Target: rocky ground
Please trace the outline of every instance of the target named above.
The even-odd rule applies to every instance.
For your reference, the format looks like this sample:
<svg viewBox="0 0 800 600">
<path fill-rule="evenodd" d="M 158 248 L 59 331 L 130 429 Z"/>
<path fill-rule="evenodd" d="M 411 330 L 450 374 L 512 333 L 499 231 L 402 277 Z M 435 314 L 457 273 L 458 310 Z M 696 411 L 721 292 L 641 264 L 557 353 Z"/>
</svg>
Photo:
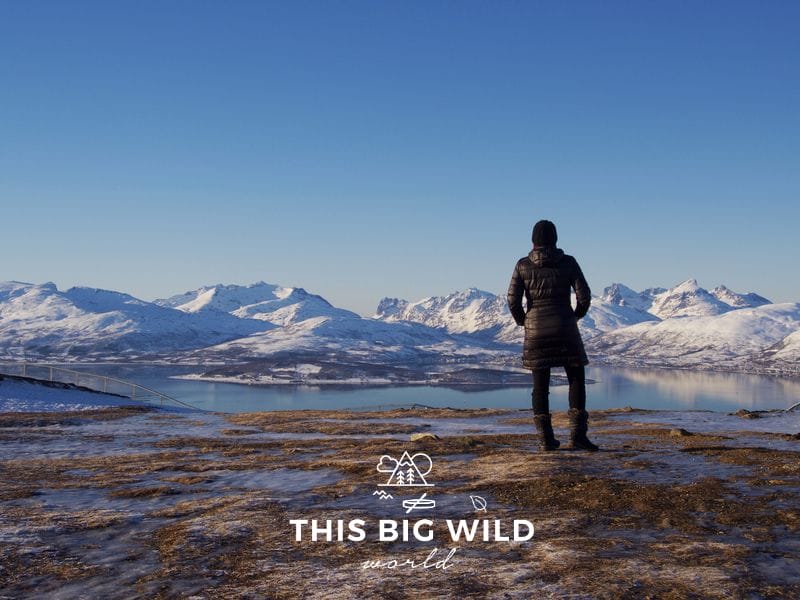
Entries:
<svg viewBox="0 0 800 600">
<path fill-rule="evenodd" d="M 800 598 L 800 469 L 797 414 L 776 413 L 729 415 L 616 410 L 593 412 L 591 435 L 603 448 L 597 453 L 536 451 L 529 411 L 412 409 L 383 412 L 305 411 L 242 414 L 174 413 L 131 407 L 60 413 L 0 414 L 0 597 L 71 598 L 187 597 L 204 598 L 693 598 Z M 451 541 L 445 520 L 500 519 L 505 534 L 515 518 L 529 520 L 536 528 L 529 541 Z M 383 454 L 398 457 L 404 452 L 429 454 L 433 463 L 426 488 L 380 488 L 387 477 L 375 469 Z M 365 541 L 296 541 L 290 519 L 365 520 Z M 434 541 L 379 542 L 373 526 L 381 519 L 415 520 L 431 518 Z M 408 511 L 401 503 L 424 493 L 437 507 Z M 435 547 L 439 551 L 427 565 L 411 568 L 406 559 L 421 563 Z M 557 433 L 565 438 L 565 415 L 554 417 Z M 381 501 L 378 491 L 391 491 L 393 498 Z M 455 548 L 448 563 L 434 566 Z"/>
</svg>

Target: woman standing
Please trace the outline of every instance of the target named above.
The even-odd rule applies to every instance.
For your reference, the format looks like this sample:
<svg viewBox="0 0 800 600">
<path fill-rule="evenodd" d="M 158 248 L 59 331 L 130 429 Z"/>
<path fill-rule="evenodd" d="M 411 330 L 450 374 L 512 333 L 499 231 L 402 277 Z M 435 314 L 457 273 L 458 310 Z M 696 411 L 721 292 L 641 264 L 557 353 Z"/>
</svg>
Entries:
<svg viewBox="0 0 800 600">
<path fill-rule="evenodd" d="M 569 383 L 569 418 L 571 426 L 571 448 L 595 451 L 599 449 L 587 438 L 588 414 L 585 409 L 586 397 L 584 368 L 588 361 L 577 324 L 578 320 L 587 314 L 590 304 L 590 289 L 576 260 L 556 247 L 557 233 L 555 225 L 548 220 L 540 220 L 534 227 L 532 235 L 533 248 L 529 254 L 517 261 L 508 290 L 508 304 L 512 315 L 517 324 L 525 327 L 523 354 L 523 366 L 532 370 L 533 380 L 532 399 L 535 423 L 540 439 L 540 450 L 554 450 L 561 445 L 554 437 L 549 408 L 549 394 L 550 372 L 552 367 L 564 367 Z M 577 307 L 573 309 L 570 302 L 573 289 L 577 298 Z M 527 311 L 522 306 L 523 293 L 526 299 Z"/>
</svg>

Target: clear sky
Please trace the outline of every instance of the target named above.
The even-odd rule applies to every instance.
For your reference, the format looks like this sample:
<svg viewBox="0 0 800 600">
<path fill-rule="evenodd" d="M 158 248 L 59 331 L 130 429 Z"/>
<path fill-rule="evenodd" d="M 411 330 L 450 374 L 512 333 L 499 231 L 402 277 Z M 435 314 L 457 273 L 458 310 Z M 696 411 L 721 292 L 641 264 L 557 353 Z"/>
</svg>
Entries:
<svg viewBox="0 0 800 600">
<path fill-rule="evenodd" d="M 529 251 L 531 226 L 542 217 L 558 224 L 561 247 L 578 258 L 595 293 L 614 280 L 639 288 L 672 285 L 694 276 L 707 288 L 722 283 L 740 291 L 757 291 L 777 301 L 800 301 L 800 35 L 800 2 L 674 1 L 515 2 L 459 1 L 379 2 L 33 1 L 0 3 L 0 278 L 110 288 L 151 299 L 214 283 L 268 282 L 304 287 L 341 306 L 369 315 L 383 295 L 413 299 L 473 287 L 504 293 L 515 261 Z"/>
</svg>

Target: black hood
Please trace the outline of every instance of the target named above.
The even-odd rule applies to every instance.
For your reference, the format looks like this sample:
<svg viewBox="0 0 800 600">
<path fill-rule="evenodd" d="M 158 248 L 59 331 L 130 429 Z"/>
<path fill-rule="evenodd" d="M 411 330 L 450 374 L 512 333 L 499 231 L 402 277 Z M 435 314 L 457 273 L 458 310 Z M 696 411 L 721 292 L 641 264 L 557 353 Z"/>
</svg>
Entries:
<svg viewBox="0 0 800 600">
<path fill-rule="evenodd" d="M 565 255 L 562 250 L 554 246 L 535 247 L 528 256 L 535 267 L 546 267 L 557 266 Z"/>
</svg>

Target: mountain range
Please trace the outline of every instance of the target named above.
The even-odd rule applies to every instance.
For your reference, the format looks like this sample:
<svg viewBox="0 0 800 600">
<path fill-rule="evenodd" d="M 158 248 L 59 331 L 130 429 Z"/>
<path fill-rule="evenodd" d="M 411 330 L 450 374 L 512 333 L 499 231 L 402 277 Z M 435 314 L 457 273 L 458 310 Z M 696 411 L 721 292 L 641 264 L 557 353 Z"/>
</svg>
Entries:
<svg viewBox="0 0 800 600">
<path fill-rule="evenodd" d="M 6 360 L 152 360 L 218 364 L 216 375 L 265 382 L 301 379 L 337 381 L 346 373 L 348 379 L 384 379 L 391 381 L 423 381 L 449 373 L 469 371 L 474 378 L 478 367 L 489 369 L 488 380 L 519 366 L 519 346 L 525 331 L 510 318 L 505 297 L 474 288 L 415 301 L 384 297 L 370 319 L 334 306 L 320 296 L 299 288 L 267 284 L 207 286 L 149 303 L 120 292 L 82 287 L 59 291 L 54 284 L 0 283 L 0 357 Z M 590 358 L 595 362 L 619 365 L 762 371 L 797 373 L 800 356 L 800 303 L 775 304 L 755 293 L 737 293 L 722 285 L 707 291 L 691 278 L 671 288 L 650 288 L 639 292 L 617 282 L 593 298 L 589 313 L 579 324 Z"/>
</svg>

